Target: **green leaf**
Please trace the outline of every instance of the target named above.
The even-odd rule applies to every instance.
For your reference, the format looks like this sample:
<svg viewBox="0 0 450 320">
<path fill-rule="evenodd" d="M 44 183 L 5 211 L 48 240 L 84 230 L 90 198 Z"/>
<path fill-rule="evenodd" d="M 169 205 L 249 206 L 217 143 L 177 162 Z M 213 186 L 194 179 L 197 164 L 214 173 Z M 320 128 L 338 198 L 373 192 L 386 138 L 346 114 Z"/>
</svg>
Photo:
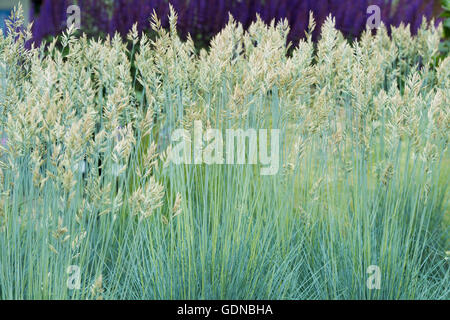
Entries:
<svg viewBox="0 0 450 320">
<path fill-rule="evenodd" d="M 445 19 L 447 20 L 444 20 L 443 24 L 444 28 L 450 28 L 450 19 Z"/>
</svg>

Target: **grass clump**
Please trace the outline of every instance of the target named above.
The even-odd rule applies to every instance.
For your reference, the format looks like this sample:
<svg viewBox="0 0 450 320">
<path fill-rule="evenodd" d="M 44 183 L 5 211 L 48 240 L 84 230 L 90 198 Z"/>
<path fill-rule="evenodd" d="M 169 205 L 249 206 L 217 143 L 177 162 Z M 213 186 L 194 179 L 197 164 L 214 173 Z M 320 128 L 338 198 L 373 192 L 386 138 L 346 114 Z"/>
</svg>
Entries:
<svg viewBox="0 0 450 320">
<path fill-rule="evenodd" d="M 442 29 L 424 21 L 416 37 L 404 25 L 393 29 L 391 39 L 383 25 L 374 36 L 369 31 L 350 45 L 336 29 L 332 17 L 325 22 L 316 48 L 309 35 L 287 56 L 286 40 L 289 30 L 286 20 L 268 25 L 258 20 L 245 32 L 233 19 L 213 40 L 209 49 L 196 54 L 193 40 L 181 41 L 176 32 L 176 14 L 171 10 L 169 31 L 164 30 L 156 16 L 152 16 L 152 27 L 158 38 L 152 40 L 133 29 L 128 36 L 134 47 L 130 50 L 119 36 L 98 41 L 76 36 L 71 29 L 47 46 L 25 50 L 24 43 L 31 35 L 22 26 L 20 10 L 15 12 L 7 35 L 0 35 L 0 126 L 2 130 L 0 185 L 0 299 L 449 299 L 448 217 L 450 58 L 444 59 L 438 68 L 432 68 Z M 260 164 L 192 164 L 174 165 L 170 135 L 176 128 L 192 129 L 194 121 L 201 120 L 205 128 L 280 129 L 280 169 L 274 176 L 260 176 Z M 369 266 L 378 265 L 381 278 L 379 290 L 367 288 Z M 71 290 L 68 286 L 69 266 L 80 267 L 80 289 Z M 315 26 L 311 16 L 310 35 Z"/>
</svg>

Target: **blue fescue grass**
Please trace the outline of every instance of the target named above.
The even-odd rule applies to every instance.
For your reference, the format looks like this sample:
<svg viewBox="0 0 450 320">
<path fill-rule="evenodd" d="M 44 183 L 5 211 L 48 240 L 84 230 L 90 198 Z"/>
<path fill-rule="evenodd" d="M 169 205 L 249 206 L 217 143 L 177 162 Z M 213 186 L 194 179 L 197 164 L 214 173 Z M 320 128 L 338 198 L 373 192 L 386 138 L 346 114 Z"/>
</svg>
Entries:
<svg viewBox="0 0 450 320">
<path fill-rule="evenodd" d="M 232 27 L 218 37 L 210 52 L 195 56 L 189 43 L 181 43 L 175 35 L 155 28 L 162 40 L 150 46 L 144 40 L 136 52 L 136 73 L 130 76 L 126 50 L 120 40 L 90 42 L 65 34 L 64 56 L 50 48 L 45 55 L 19 47 L 8 49 L 15 36 L 2 37 L 0 46 L 3 88 L 1 92 L 2 125 L 8 136 L 8 144 L 2 147 L 0 222 L 0 299 L 448 299 L 450 294 L 448 261 L 444 259 L 448 245 L 448 128 L 433 122 L 433 115 L 448 116 L 448 105 L 436 105 L 440 100 L 449 101 L 445 70 L 417 70 L 408 64 L 419 58 L 393 52 L 395 59 L 385 58 L 384 81 L 356 78 L 366 73 L 351 69 L 359 63 L 374 73 L 369 51 L 373 49 L 370 41 L 350 48 L 338 35 L 333 41 L 329 19 L 316 58 L 310 41 L 302 43 L 293 57 L 305 63 L 285 58 L 286 48 L 276 43 L 283 27 L 256 26 L 253 36 L 267 46 L 266 59 L 279 52 L 278 68 L 257 60 L 260 47 L 244 39 L 247 49 L 224 58 L 218 55 L 231 46 L 220 41 L 239 39 L 239 31 Z M 197 119 L 208 121 L 217 129 L 240 128 L 280 128 L 280 171 L 272 176 L 260 175 L 260 165 L 176 165 L 166 160 L 167 130 L 190 125 Z M 376 264 L 382 273 L 380 289 L 367 288 L 368 268 Z M 67 268 L 72 264 L 80 268 L 81 289 L 69 289 Z M 251 81 L 246 76 L 255 71 L 256 87 L 240 93 Z M 236 99 L 248 108 L 236 115 Z M 425 30 L 431 47 L 436 30 Z M 413 73 L 424 83 L 417 92 Z M 289 79 L 284 72 L 291 64 L 296 66 Z M 279 72 L 273 81 L 265 78 L 270 72 Z M 382 96 L 385 89 L 385 104 L 373 102 Z M 80 161 L 86 161 L 86 171 L 79 170 Z M 123 129 L 132 124 L 132 136 Z M 153 145 L 160 153 L 151 158 Z M 401 37 L 415 44 L 422 40 Z M 144 92 L 135 93 L 139 82 Z M 361 97 L 355 86 L 361 83 Z M 399 109 L 409 115 L 400 118 Z M 63 128 L 65 134 L 53 137 Z M 372 98 L 364 103 L 364 94 Z M 159 183 L 164 193 L 158 192 Z"/>
</svg>

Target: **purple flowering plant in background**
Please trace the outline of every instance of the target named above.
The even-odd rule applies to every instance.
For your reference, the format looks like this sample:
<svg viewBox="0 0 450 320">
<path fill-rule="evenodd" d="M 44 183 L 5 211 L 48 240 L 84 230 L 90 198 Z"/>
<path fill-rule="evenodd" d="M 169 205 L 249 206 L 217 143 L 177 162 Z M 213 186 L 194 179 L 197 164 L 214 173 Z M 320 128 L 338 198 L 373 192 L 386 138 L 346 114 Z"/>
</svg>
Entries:
<svg viewBox="0 0 450 320">
<path fill-rule="evenodd" d="M 423 15 L 431 20 L 440 1 L 427 0 L 213 0 L 170 0 L 179 17 L 178 26 L 180 34 L 184 38 L 189 32 L 193 39 L 205 43 L 226 25 L 229 13 L 247 29 L 258 13 L 265 22 L 287 18 L 290 24 L 291 30 L 288 40 L 294 42 L 303 37 L 307 29 L 309 12 L 313 12 L 319 27 L 329 14 L 336 18 L 336 27 L 348 38 L 358 37 L 365 29 L 368 16 L 366 10 L 371 5 L 378 5 L 381 9 L 381 20 L 388 26 L 397 26 L 401 23 L 410 24 L 412 34 L 420 27 Z M 114 1 L 96 0 L 43 0 L 37 13 L 36 7 L 32 8 L 31 17 L 34 21 L 33 32 L 33 41 L 38 45 L 45 37 L 57 35 L 66 28 L 67 8 L 73 4 L 79 5 L 81 10 L 81 23 L 82 31 L 91 36 L 119 33 L 123 36 L 127 34 L 134 23 L 138 22 L 139 31 L 149 30 L 149 19 L 154 9 L 165 27 L 168 25 L 169 2 L 165 0 L 118 0 Z M 317 39 L 321 28 L 317 28 L 312 38 Z"/>
</svg>

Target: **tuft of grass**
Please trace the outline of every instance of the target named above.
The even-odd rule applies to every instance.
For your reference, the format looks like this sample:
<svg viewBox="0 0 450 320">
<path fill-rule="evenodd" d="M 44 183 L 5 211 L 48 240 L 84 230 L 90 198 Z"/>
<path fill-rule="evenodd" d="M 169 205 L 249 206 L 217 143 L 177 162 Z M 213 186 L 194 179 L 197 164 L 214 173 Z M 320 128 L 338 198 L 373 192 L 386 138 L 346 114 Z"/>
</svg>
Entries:
<svg viewBox="0 0 450 320">
<path fill-rule="evenodd" d="M 163 29 L 156 15 L 152 17 L 152 27 L 157 37 L 153 40 L 133 29 L 128 38 L 134 44 L 130 51 L 119 36 L 96 40 L 75 36 L 72 29 L 48 45 L 26 50 L 24 45 L 30 30 L 22 27 L 21 8 L 15 10 L 6 35 L 0 34 L 0 126 L 2 133 L 0 183 L 0 299 L 449 299 L 448 233 L 449 229 L 448 193 L 449 155 L 450 58 L 443 59 L 438 68 L 432 67 L 443 28 L 424 21 L 416 37 L 404 25 L 394 29 L 390 39 L 384 26 L 374 36 L 369 31 L 350 45 L 337 30 L 331 16 L 321 29 L 322 36 L 316 47 L 309 36 L 287 55 L 286 39 L 290 28 L 286 21 L 265 25 L 260 19 L 245 32 L 240 24 L 232 20 L 213 40 L 210 48 L 197 54 L 192 39 L 182 42 L 176 33 L 176 13 L 171 9 L 169 31 Z M 178 127 L 192 130 L 194 120 L 201 120 L 206 128 L 280 129 L 280 171 L 274 176 L 260 176 L 260 165 L 175 165 L 171 160 L 171 132 Z M 380 267 L 381 285 L 377 291 L 367 288 L 368 268 L 373 265 Z M 80 269 L 80 289 L 70 289 L 71 265 Z M 316 25 L 311 16 L 309 35 Z"/>
</svg>

